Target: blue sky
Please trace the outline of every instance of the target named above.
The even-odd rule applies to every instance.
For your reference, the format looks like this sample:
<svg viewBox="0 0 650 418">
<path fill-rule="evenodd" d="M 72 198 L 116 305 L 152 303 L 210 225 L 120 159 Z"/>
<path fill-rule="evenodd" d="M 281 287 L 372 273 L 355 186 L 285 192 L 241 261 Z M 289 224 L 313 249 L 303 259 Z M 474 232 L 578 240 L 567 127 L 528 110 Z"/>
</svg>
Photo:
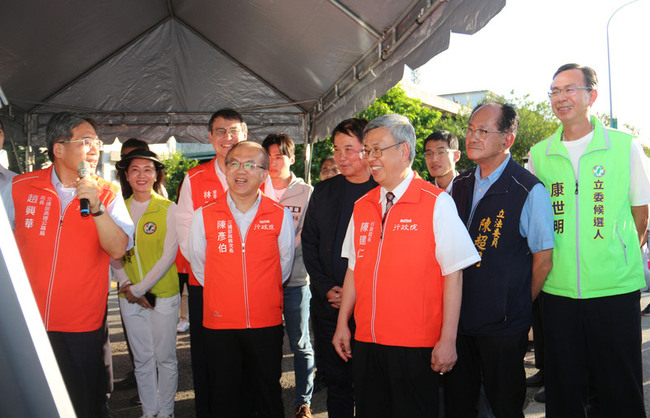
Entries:
<svg viewBox="0 0 650 418">
<path fill-rule="evenodd" d="M 508 0 L 504 9 L 481 30 L 473 35 L 452 34 L 450 47 L 420 68 L 420 86 L 435 94 L 487 89 L 502 95 L 508 95 L 512 89 L 517 97 L 528 93 L 536 101 L 548 100 L 547 93 L 555 70 L 562 64 L 574 62 L 590 66 L 596 70 L 599 80 L 599 95 L 592 110 L 609 115 L 609 91 L 607 60 L 607 22 L 612 13 L 631 0 L 546 0 L 542 1 Z M 647 24 L 650 13 L 650 0 L 640 0 L 619 10 L 610 22 L 610 51 L 613 109 L 621 129 L 624 122 L 641 129 L 641 136 L 650 138 L 650 29 Z"/>
</svg>

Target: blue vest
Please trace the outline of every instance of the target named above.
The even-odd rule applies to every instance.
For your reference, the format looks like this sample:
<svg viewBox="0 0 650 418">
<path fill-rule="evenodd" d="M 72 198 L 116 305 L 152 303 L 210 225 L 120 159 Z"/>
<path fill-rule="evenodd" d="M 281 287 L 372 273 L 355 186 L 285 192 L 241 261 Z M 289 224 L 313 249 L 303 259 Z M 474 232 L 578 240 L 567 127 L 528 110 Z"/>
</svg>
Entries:
<svg viewBox="0 0 650 418">
<path fill-rule="evenodd" d="M 460 217 L 466 225 L 482 261 L 463 270 L 463 292 L 458 334 L 477 336 L 504 336 L 526 331 L 531 326 L 532 314 L 531 286 L 532 278 L 532 254 L 528 246 L 526 238 L 521 235 L 519 228 L 522 209 L 530 191 L 540 181 L 511 159 L 507 164 L 499 179 L 492 185 L 477 205 L 474 213 L 470 219 L 475 178 L 475 168 L 460 174 L 454 181 L 452 192 Z"/>
</svg>

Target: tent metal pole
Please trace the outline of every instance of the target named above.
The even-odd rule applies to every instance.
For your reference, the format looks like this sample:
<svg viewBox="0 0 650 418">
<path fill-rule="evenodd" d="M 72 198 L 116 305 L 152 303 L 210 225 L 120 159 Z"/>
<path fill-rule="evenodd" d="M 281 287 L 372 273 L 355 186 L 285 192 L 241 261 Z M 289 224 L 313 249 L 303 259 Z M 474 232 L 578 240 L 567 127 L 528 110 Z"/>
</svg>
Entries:
<svg viewBox="0 0 650 418">
<path fill-rule="evenodd" d="M 304 118 L 307 119 L 305 125 L 305 157 L 305 173 L 304 178 L 307 183 L 311 185 L 311 167 L 313 156 L 313 150 L 314 138 L 311 137 L 312 127 L 311 119 L 309 114 L 305 114 Z"/>
</svg>

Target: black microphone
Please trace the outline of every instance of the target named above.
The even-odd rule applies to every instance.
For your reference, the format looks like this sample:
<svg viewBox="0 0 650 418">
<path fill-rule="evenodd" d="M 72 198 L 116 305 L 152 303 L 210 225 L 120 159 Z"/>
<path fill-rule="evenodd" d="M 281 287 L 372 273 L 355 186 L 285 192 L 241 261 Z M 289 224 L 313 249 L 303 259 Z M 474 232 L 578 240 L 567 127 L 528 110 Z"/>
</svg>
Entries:
<svg viewBox="0 0 650 418">
<path fill-rule="evenodd" d="M 82 179 L 90 175 L 91 170 L 90 165 L 87 161 L 80 161 L 78 169 L 79 178 Z M 82 198 L 80 201 L 80 212 L 82 217 L 86 217 L 90 215 L 90 207 L 88 199 Z"/>
</svg>

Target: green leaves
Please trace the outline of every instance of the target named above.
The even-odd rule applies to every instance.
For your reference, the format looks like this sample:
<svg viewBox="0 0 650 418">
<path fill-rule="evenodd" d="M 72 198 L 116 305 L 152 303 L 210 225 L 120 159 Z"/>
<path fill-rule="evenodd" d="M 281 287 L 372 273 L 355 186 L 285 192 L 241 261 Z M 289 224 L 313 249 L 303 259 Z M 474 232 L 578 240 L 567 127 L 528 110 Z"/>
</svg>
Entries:
<svg viewBox="0 0 650 418">
<path fill-rule="evenodd" d="M 197 160 L 185 158 L 181 151 L 176 151 L 169 154 L 164 154 L 162 162 L 165 168 L 166 180 L 166 187 L 170 200 L 175 201 L 177 200 L 177 189 L 182 182 L 187 171 L 198 164 Z"/>
</svg>

